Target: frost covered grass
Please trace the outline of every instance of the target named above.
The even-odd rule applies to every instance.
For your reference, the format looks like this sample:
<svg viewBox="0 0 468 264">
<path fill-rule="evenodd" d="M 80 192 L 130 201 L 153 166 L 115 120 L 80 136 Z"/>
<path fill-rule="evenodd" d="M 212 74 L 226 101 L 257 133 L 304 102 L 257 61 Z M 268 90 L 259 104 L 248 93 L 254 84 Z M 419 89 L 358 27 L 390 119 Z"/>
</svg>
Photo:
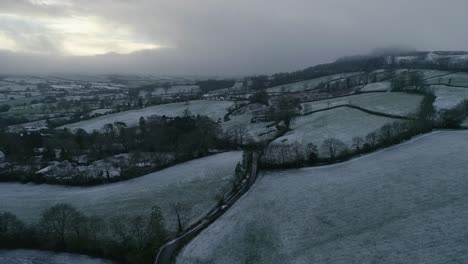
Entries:
<svg viewBox="0 0 468 264">
<path fill-rule="evenodd" d="M 350 96 L 318 101 L 301 104 L 306 111 L 307 112 L 314 111 L 336 106 L 347 104 L 358 106 L 372 111 L 395 115 L 408 116 L 415 114 L 418 112 L 420 105 L 423 99 L 422 95 L 394 92 L 393 92 L 391 93 L 385 93 L 363 94 Z"/>
<path fill-rule="evenodd" d="M 295 83 L 282 85 L 269 88 L 267 90 L 268 93 L 279 92 L 297 92 L 306 90 L 313 89 L 319 85 L 320 83 L 324 83 L 329 82 L 333 80 L 354 76 L 360 74 L 360 72 L 356 72 L 352 73 L 346 73 L 331 75 L 326 76 L 322 77 Z"/>
<path fill-rule="evenodd" d="M 466 128 L 468 128 L 468 117 L 462 122 L 461 127 Z"/>
<path fill-rule="evenodd" d="M 277 130 L 273 124 L 273 122 L 265 122 L 251 123 L 252 117 L 253 119 L 255 115 L 248 113 L 240 115 L 231 115 L 229 121 L 221 123 L 221 126 L 223 130 L 227 135 L 231 135 L 237 131 L 235 130 L 241 130 L 236 133 L 242 133 L 244 143 L 260 142 L 272 139 L 276 136 Z"/>
<path fill-rule="evenodd" d="M 446 84 L 458 86 L 467 86 L 468 88 L 468 73 L 454 73 L 452 74 L 443 76 L 438 78 L 434 78 L 427 81 L 430 84 Z"/>
<path fill-rule="evenodd" d="M 177 260 L 177 264 L 214 263 L 234 264 L 239 263 L 277 264 L 288 263 L 468 263 L 468 206 L 468 172 L 466 158 L 468 154 L 468 131 L 442 131 L 419 137 L 409 142 L 346 162 L 330 166 L 271 172 L 265 173 L 251 190 L 243 197 L 224 215 L 198 236 L 182 250 Z"/>
<path fill-rule="evenodd" d="M 68 203 L 74 206 L 87 215 L 96 215 L 104 218 L 115 217 L 125 214 L 134 215 L 147 214 L 155 204 L 161 208 L 166 219 L 170 230 L 175 230 L 175 217 L 170 205 L 179 203 L 181 212 L 184 222 L 191 223 L 205 214 L 217 203 L 216 197 L 230 182 L 234 174 L 234 170 L 237 163 L 241 158 L 241 152 L 227 152 L 183 163 L 145 176 L 122 182 L 93 187 L 69 187 L 59 186 L 6 183 L 0 183 L 0 211 L 8 211 L 17 215 L 21 220 L 29 222 L 35 221 L 40 217 L 41 211 L 58 203 Z"/>
<path fill-rule="evenodd" d="M 320 147 L 327 138 L 334 138 L 341 141 L 351 148 L 353 138 L 358 137 L 365 138 L 367 134 L 376 131 L 386 124 L 389 124 L 398 120 L 390 118 L 368 114 L 358 110 L 349 108 L 338 108 L 295 118 L 291 123 L 291 131 L 273 141 L 271 145 L 280 144 L 288 145 L 298 143 L 303 146 L 312 143 L 319 147 L 319 155 L 328 156 L 320 148 Z"/>
<path fill-rule="evenodd" d="M 243 136 L 243 143 L 261 142 L 267 140 L 272 140 L 276 136 L 277 130 L 273 122 L 256 122 L 252 123 L 256 116 L 261 116 L 265 115 L 265 111 L 268 110 L 266 106 L 258 104 L 249 104 L 235 111 L 229 115 L 229 120 L 220 124 L 224 132 L 233 139 L 239 142 L 235 137 L 239 138 L 239 136 Z"/>
<path fill-rule="evenodd" d="M 391 89 L 391 83 L 387 81 L 383 82 L 370 83 L 363 87 L 360 91 L 366 92 L 377 91 L 387 91 Z"/>
<path fill-rule="evenodd" d="M 45 251 L 31 250 L 0 250 L 0 263 L 9 264 L 110 264 L 114 262 L 106 260 L 80 255 L 64 253 L 57 253 Z"/>
<path fill-rule="evenodd" d="M 159 105 L 116 113 L 103 116 L 62 126 L 59 129 L 66 127 L 73 131 L 74 130 L 81 128 L 91 133 L 94 130 L 100 130 L 105 124 L 119 122 L 124 122 L 130 127 L 138 125 L 140 117 L 147 117 L 155 115 L 171 117 L 182 116 L 185 110 L 188 109 L 192 115 L 198 115 L 207 116 L 215 121 L 222 119 L 227 112 L 227 109 L 234 104 L 230 101 L 190 101 L 189 104 L 183 103 L 175 103 Z"/>
<path fill-rule="evenodd" d="M 97 109 L 95 110 L 94 110 L 88 113 L 89 116 L 99 115 L 103 115 L 109 113 L 113 111 L 113 109 Z"/>
<path fill-rule="evenodd" d="M 423 78 L 427 79 L 428 82 L 431 82 L 437 80 L 437 77 L 444 75 L 446 75 L 451 73 L 453 73 L 448 71 L 432 70 L 421 70 L 419 71 L 423 74 Z"/>
<path fill-rule="evenodd" d="M 431 85 L 430 87 L 434 92 L 436 99 L 434 103 L 434 107 L 438 110 L 448 109 L 452 109 L 456 107 L 461 104 L 464 100 L 468 100 L 468 88 L 458 87 L 451 87 L 443 85 Z"/>
</svg>

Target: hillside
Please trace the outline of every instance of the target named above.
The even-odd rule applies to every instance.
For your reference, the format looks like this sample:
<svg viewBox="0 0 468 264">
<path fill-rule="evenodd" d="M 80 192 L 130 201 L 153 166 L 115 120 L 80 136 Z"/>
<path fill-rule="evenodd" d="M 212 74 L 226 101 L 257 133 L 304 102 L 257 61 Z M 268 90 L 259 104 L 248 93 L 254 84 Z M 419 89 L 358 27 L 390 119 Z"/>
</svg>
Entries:
<svg viewBox="0 0 468 264">
<path fill-rule="evenodd" d="M 177 258 L 177 264 L 213 263 L 372 263 L 463 263 L 467 261 L 468 250 L 465 246 L 468 242 L 467 223 L 468 211 L 466 207 L 468 182 L 467 167 L 465 160 L 468 154 L 467 131 L 443 131 L 416 138 L 410 142 L 340 164 L 306 169 L 264 172 L 256 186 L 229 211 L 185 247 Z"/>
<path fill-rule="evenodd" d="M 217 197 L 229 184 L 234 174 L 234 169 L 241 156 L 241 152 L 228 152 L 184 163 L 135 179 L 117 183 L 93 187 L 70 187 L 47 185 L 29 185 L 13 183 L 0 183 L 0 195 L 2 202 L 0 206 L 0 211 L 8 211 L 15 214 L 24 221 L 32 223 L 40 217 L 41 211 L 59 202 L 72 204 L 87 214 L 109 219 L 123 215 L 143 215 L 148 213 L 154 205 L 161 207 L 167 221 L 168 229 L 172 231 L 175 230 L 175 216 L 171 208 L 172 204 L 180 204 L 181 212 L 185 224 L 190 224 L 208 212 L 217 202 Z"/>
<path fill-rule="evenodd" d="M 243 79 L 195 80 L 172 80 L 135 77 L 140 86 L 104 82 L 102 78 L 70 79 L 44 76 L 45 84 L 33 77 L 7 77 L 0 86 L 5 105 L 0 116 L 6 125 L 0 137 L 0 193 L 0 212 L 10 212 L 17 222 L 30 225 L 32 231 L 25 236 L 9 235 L 20 245 L 29 244 L 20 238 L 29 237 L 37 249 L 41 243 L 38 237 L 45 236 L 53 242 L 41 249 L 56 250 L 67 241 L 70 253 L 97 252 L 97 256 L 118 260 L 143 256 L 146 260 L 153 259 L 160 248 L 164 264 L 179 251 L 177 263 L 354 263 L 397 262 L 426 263 L 428 258 L 440 262 L 449 257 L 462 263 L 468 254 L 460 245 L 466 242 L 467 234 L 461 232 L 467 213 L 462 204 L 466 201 L 466 167 L 463 158 L 467 156 L 466 131 L 451 131 L 468 127 L 468 54 L 459 52 L 418 52 L 404 54 L 357 56 L 291 73 L 247 77 Z M 86 232 L 84 241 L 74 231 L 88 230 L 86 224 L 78 224 L 62 238 L 41 232 L 45 213 L 59 202 L 67 204 L 89 219 L 98 218 L 113 232 Z M 143 221 L 150 211 L 162 228 L 159 233 L 149 232 Z M 149 236 L 142 240 L 142 233 L 158 234 L 158 238 Z M 93 234 L 105 240 L 94 243 Z"/>
</svg>

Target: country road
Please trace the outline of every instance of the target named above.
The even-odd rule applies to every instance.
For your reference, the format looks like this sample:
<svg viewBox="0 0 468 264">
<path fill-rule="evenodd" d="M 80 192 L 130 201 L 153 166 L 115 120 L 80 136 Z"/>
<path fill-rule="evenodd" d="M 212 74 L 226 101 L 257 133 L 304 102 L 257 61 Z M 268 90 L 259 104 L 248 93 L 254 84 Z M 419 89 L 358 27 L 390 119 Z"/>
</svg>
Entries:
<svg viewBox="0 0 468 264">
<path fill-rule="evenodd" d="M 258 172 L 258 168 L 259 154 L 256 152 L 252 152 L 252 161 L 250 171 L 250 175 L 246 184 L 237 192 L 227 197 L 226 202 L 222 205 L 214 208 L 202 219 L 190 227 L 182 234 L 176 238 L 170 241 L 160 248 L 154 263 L 157 264 L 170 264 L 174 254 L 198 234 L 219 218 L 244 194 L 252 187 L 256 180 Z"/>
</svg>

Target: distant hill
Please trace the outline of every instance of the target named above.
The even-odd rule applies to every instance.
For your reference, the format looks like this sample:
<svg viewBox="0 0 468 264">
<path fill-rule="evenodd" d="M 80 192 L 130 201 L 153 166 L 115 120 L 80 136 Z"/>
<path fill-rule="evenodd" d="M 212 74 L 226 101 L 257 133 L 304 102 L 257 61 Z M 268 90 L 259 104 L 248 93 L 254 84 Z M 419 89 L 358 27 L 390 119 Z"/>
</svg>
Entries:
<svg viewBox="0 0 468 264">
<path fill-rule="evenodd" d="M 269 77 L 263 76 L 258 76 L 252 77 L 253 81 L 259 88 L 276 86 L 320 77 L 334 74 L 352 72 L 370 72 L 377 69 L 394 68 L 407 68 L 430 69 L 450 71 L 464 71 L 468 72 L 468 52 L 460 51 L 396 51 L 392 52 L 388 51 L 381 51 L 366 55 L 351 56 L 341 58 L 332 63 L 322 64 L 294 72 L 284 73 L 278 73 Z"/>
</svg>

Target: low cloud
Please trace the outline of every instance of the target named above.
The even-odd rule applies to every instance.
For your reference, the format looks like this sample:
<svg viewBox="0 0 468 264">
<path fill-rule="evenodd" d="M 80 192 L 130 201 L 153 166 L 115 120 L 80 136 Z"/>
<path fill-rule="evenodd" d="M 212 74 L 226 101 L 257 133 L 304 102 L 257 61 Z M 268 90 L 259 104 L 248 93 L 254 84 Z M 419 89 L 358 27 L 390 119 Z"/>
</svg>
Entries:
<svg viewBox="0 0 468 264">
<path fill-rule="evenodd" d="M 0 72 L 9 73 L 56 71 L 110 73 L 137 73 L 215 75 L 235 75 L 269 73 L 294 70 L 333 60 L 341 56 L 371 52 L 377 47 L 396 45 L 424 50 L 468 50 L 468 35 L 464 34 L 468 18 L 464 13 L 468 8 L 468 2 L 463 0 L 453 0 L 449 3 L 433 0 L 395 1 L 373 0 L 295 0 L 291 1 L 259 0 L 220 1 L 216 0 L 81 0 L 77 1 L 59 0 L 1 0 L 0 8 L 0 47 L 7 51 L 0 53 Z M 92 55 L 110 53 L 102 56 Z"/>
</svg>

